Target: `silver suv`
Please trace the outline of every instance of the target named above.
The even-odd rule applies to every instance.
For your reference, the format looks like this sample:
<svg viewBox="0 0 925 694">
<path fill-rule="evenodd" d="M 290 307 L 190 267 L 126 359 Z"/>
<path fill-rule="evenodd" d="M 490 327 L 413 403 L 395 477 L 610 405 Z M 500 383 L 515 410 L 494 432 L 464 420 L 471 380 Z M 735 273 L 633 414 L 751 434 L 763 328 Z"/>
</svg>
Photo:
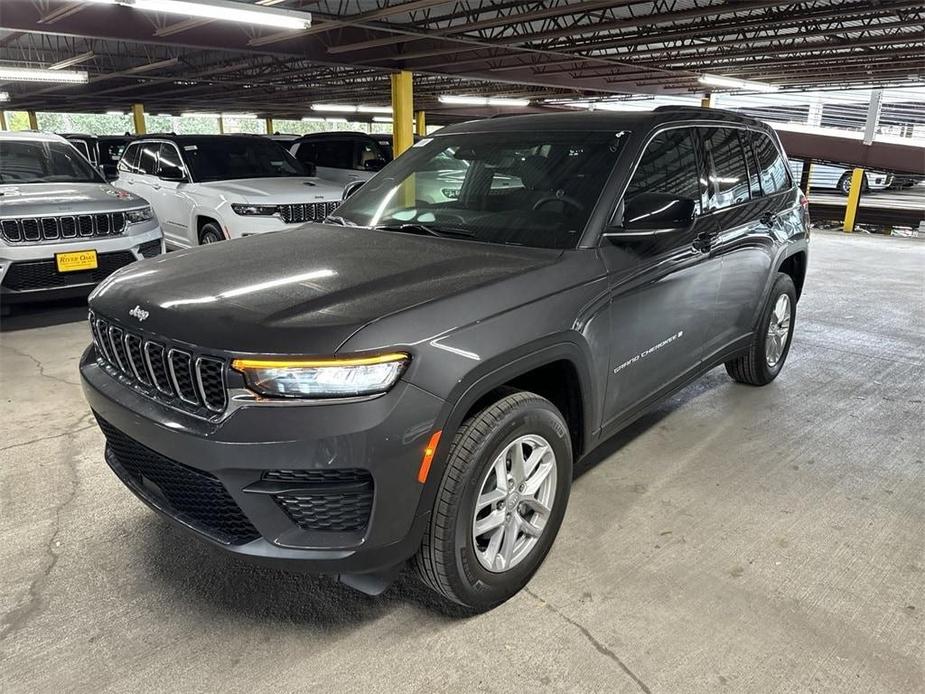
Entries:
<svg viewBox="0 0 925 694">
<path fill-rule="evenodd" d="M 0 309 L 6 314 L 13 302 L 84 295 L 112 272 L 139 259 L 156 256 L 164 252 L 162 232 L 152 209 L 143 198 L 111 187 L 71 144 L 57 135 L 26 132 L 0 132 Z"/>
</svg>

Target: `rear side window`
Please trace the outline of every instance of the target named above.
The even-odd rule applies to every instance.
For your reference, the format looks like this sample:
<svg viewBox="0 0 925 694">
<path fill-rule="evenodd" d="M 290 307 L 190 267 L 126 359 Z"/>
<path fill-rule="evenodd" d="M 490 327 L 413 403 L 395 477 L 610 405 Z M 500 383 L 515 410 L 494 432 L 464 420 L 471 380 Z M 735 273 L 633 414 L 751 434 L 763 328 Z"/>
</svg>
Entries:
<svg viewBox="0 0 925 694">
<path fill-rule="evenodd" d="M 624 201 L 628 201 L 633 197 L 642 193 L 662 193 L 693 200 L 698 214 L 701 210 L 701 195 L 700 178 L 691 129 L 681 128 L 664 131 L 651 140 L 644 153 L 624 195 Z"/>
<path fill-rule="evenodd" d="M 319 166 L 343 169 L 354 169 L 354 153 L 353 142 L 348 140 L 335 140 L 333 141 L 324 141 L 316 143 L 316 157 L 315 164 Z"/>
<path fill-rule="evenodd" d="M 706 168 L 708 173 L 708 208 L 713 209 L 721 209 L 750 200 L 750 194 L 745 151 L 739 134 L 747 135 L 746 131 L 730 128 L 702 128 Z"/>
<path fill-rule="evenodd" d="M 150 175 L 155 175 L 157 170 L 157 162 L 158 144 L 154 143 L 146 143 L 141 146 L 141 150 L 139 160 L 137 164 L 138 169 L 138 173 Z"/>
<path fill-rule="evenodd" d="M 300 163 L 307 164 L 313 164 L 317 165 L 317 148 L 315 143 L 305 142 L 299 145 L 296 151 L 295 156 Z"/>
<path fill-rule="evenodd" d="M 167 143 L 161 143 L 159 149 L 159 154 L 158 171 L 160 172 L 163 167 L 182 169 L 182 162 L 175 146 Z"/>
<path fill-rule="evenodd" d="M 769 195 L 789 189 L 791 185 L 790 176 L 782 154 L 768 135 L 757 132 L 751 132 L 753 149 L 757 162 L 761 187 L 764 194 Z"/>
<path fill-rule="evenodd" d="M 127 147 L 123 153 L 118 165 L 118 170 L 126 172 L 137 172 L 137 160 L 140 148 L 140 146 L 136 144 L 132 144 Z"/>
</svg>

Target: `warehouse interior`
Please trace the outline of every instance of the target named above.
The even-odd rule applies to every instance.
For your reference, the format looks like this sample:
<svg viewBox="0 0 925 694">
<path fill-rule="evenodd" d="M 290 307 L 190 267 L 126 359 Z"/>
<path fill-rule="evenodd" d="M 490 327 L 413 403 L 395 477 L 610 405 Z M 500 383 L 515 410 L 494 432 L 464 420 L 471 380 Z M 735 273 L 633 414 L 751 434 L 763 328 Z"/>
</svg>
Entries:
<svg viewBox="0 0 925 694">
<path fill-rule="evenodd" d="M 38 303 L 0 294 L 0 409 L 6 423 L 0 449 L 0 682 L 3 692 L 96 691 L 509 691 L 515 688 L 562 692 L 915 692 L 925 690 L 925 245 L 925 12 L 921 1 L 868 0 L 210 0 L 174 3 L 158 0 L 5 0 L 0 7 L 0 132 L 46 131 L 72 136 L 176 139 L 249 133 L 289 144 L 324 133 L 386 135 L 398 165 L 447 126 L 533 114 L 640 113 L 669 108 L 750 118 L 770 126 L 790 160 L 790 176 L 808 198 L 810 253 L 786 369 L 765 388 L 749 388 L 716 368 L 652 406 L 621 431 L 574 461 L 567 513 L 548 557 L 523 590 L 490 611 L 475 616 L 425 590 L 405 566 L 385 591 L 371 596 L 331 577 L 249 562 L 204 542 L 139 503 L 104 461 L 105 439 L 84 396 L 81 356 L 96 337 L 88 326 L 87 293 Z M 326 177 L 319 162 L 318 191 L 331 189 L 326 216 L 354 191 Z M 256 239 L 233 239 L 199 251 L 202 265 L 228 248 L 257 248 Z M 0 175 L 0 219 L 12 218 L 16 196 Z M 170 265 L 183 250 L 139 262 Z M 6 237 L 0 236 L 0 280 L 5 260 Z"/>
</svg>

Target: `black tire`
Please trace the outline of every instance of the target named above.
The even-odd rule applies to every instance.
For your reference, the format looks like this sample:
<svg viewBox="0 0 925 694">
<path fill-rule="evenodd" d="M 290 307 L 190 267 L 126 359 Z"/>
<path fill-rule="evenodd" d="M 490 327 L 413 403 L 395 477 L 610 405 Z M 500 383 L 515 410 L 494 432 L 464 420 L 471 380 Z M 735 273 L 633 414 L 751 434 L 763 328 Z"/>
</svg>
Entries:
<svg viewBox="0 0 925 694">
<path fill-rule="evenodd" d="M 199 230 L 199 241 L 200 245 L 206 245 L 219 242 L 225 240 L 225 237 L 217 223 L 209 221 L 204 223 Z"/>
<path fill-rule="evenodd" d="M 837 187 L 842 194 L 846 195 L 850 195 L 850 187 L 852 175 L 851 173 L 845 173 L 839 180 Z M 866 174 L 865 172 L 862 182 L 862 193 L 866 193 L 869 191 L 869 187 Z"/>
<path fill-rule="evenodd" d="M 767 385 L 776 378 L 785 363 L 791 344 L 795 325 L 797 300 L 796 290 L 791 277 L 783 273 L 778 273 L 747 352 L 737 358 L 724 363 L 730 377 L 740 383 L 757 386 Z M 773 366 L 769 365 L 766 355 L 768 332 L 775 305 L 782 295 L 788 295 L 790 302 L 790 316 L 789 327 L 780 357 Z"/>
<path fill-rule="evenodd" d="M 572 450 L 568 426 L 558 409 L 547 400 L 533 393 L 513 391 L 466 420 L 455 435 L 445 471 L 437 494 L 431 519 L 418 553 L 413 561 L 417 573 L 423 583 L 444 597 L 475 612 L 487 611 L 509 599 L 525 586 L 543 562 L 558 532 L 567 506 L 572 474 Z M 483 480 L 494 460 L 515 439 L 526 434 L 536 434 L 546 439 L 556 456 L 556 487 L 548 520 L 534 547 L 519 563 L 500 573 L 488 571 L 476 557 L 472 530 L 476 501 Z"/>
</svg>

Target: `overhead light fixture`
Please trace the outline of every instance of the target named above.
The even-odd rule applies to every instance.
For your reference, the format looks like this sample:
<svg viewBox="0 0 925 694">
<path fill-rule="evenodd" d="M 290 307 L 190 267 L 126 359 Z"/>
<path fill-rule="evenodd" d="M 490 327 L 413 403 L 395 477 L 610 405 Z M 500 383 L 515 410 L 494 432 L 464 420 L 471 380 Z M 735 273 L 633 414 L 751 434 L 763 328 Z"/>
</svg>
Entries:
<svg viewBox="0 0 925 694">
<path fill-rule="evenodd" d="M 221 117 L 219 113 L 203 112 L 185 112 L 181 114 L 181 117 L 186 118 L 219 118 Z"/>
<path fill-rule="evenodd" d="M 95 57 L 95 54 L 92 50 L 58 62 L 53 64 L 48 67 L 49 70 L 58 70 L 84 62 Z"/>
<path fill-rule="evenodd" d="M 9 101 L 10 98 L 9 93 L 4 91 L 5 92 L 0 92 L 0 102 L 7 101 Z"/>
<path fill-rule="evenodd" d="M 348 123 L 347 119 L 342 117 L 326 117 L 323 119 L 325 122 L 338 123 Z"/>
<path fill-rule="evenodd" d="M 268 26 L 283 29 L 304 30 L 311 26 L 311 13 L 260 6 L 249 8 L 241 3 L 228 0 L 199 0 L 195 2 L 183 0 L 90 0 L 102 4 L 115 4 L 147 11 L 242 23 L 252 25 Z"/>
<path fill-rule="evenodd" d="M 155 115 L 158 117 L 167 118 L 171 118 L 173 117 L 172 114 L 166 113 L 160 113 Z"/>
<path fill-rule="evenodd" d="M 713 86 L 723 87 L 741 90 L 765 92 L 772 92 L 780 90 L 778 86 L 766 83 L 727 77 L 711 75 L 702 75 L 698 81 L 702 84 Z"/>
<path fill-rule="evenodd" d="M 254 113 L 222 113 L 221 118 L 240 119 L 255 118 L 258 116 Z"/>
<path fill-rule="evenodd" d="M 69 83 L 86 83 L 88 79 L 88 72 L 10 67 L 1 66 L 0 71 L 0 81 L 52 82 Z"/>
<path fill-rule="evenodd" d="M 394 119 L 390 116 L 374 116 L 372 119 L 373 122 L 388 123 L 392 123 Z"/>
<path fill-rule="evenodd" d="M 335 104 L 312 104 L 311 108 L 313 111 L 324 112 L 330 112 L 353 113 L 357 112 L 357 106 L 353 105 Z"/>
<path fill-rule="evenodd" d="M 454 95 L 442 95 L 438 97 L 440 102 L 446 104 L 470 106 L 486 106 L 509 107 L 525 107 L 530 105 L 530 100 L 526 99 L 518 99 L 499 97 L 485 97 Z"/>
<path fill-rule="evenodd" d="M 106 115 L 115 116 L 123 116 L 127 115 L 124 112 L 115 110 L 108 110 L 110 111 L 106 111 Z"/>
<path fill-rule="evenodd" d="M 357 111 L 361 113 L 382 114 L 392 114 L 392 107 L 366 106 L 361 105 L 357 107 Z"/>
</svg>

